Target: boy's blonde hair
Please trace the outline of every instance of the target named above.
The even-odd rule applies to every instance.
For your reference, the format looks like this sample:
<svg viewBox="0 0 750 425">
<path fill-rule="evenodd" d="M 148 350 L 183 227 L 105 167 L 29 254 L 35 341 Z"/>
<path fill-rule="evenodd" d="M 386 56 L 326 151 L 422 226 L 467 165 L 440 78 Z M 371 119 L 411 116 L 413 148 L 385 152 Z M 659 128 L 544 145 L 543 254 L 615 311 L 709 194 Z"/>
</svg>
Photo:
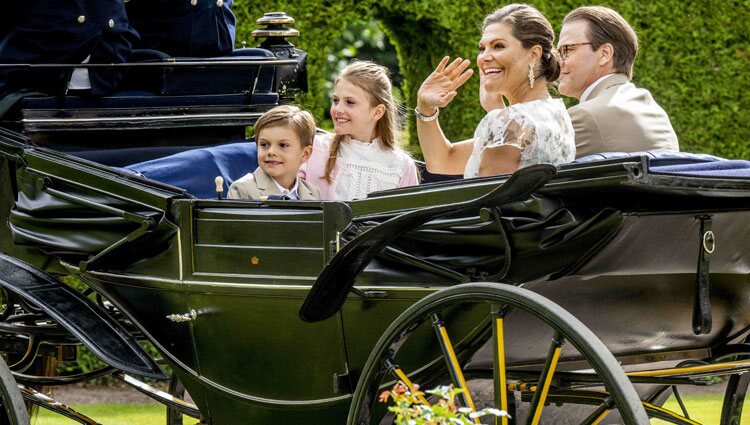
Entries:
<svg viewBox="0 0 750 425">
<path fill-rule="evenodd" d="M 264 128 L 277 127 L 288 127 L 293 131 L 302 143 L 302 148 L 312 146 L 314 137 L 316 133 L 316 126 L 315 121 L 311 113 L 292 105 L 282 105 L 273 108 L 261 116 L 255 124 L 254 129 L 255 138 L 257 143 L 258 136 Z"/>
<path fill-rule="evenodd" d="M 397 119 L 398 106 L 392 94 L 392 86 L 387 68 L 369 61 L 354 61 L 342 70 L 334 83 L 334 86 L 343 79 L 365 91 L 369 98 L 370 106 L 374 107 L 381 104 L 385 106 L 385 113 L 376 124 L 375 134 L 384 148 L 392 150 L 399 149 L 398 140 L 399 125 Z M 323 178 L 330 183 L 332 179 L 331 175 L 340 148 L 340 144 L 346 136 L 340 135 L 335 135 L 330 150 L 330 156 L 327 162 Z"/>
</svg>

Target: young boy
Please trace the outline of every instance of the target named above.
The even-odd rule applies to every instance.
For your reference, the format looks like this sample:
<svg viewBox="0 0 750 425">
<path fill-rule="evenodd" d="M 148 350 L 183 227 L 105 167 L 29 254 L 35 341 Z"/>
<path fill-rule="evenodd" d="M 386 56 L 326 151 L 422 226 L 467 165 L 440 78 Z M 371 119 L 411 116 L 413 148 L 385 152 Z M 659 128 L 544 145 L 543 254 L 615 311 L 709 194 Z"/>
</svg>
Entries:
<svg viewBox="0 0 750 425">
<path fill-rule="evenodd" d="M 300 166 L 309 159 L 312 153 L 312 145 L 315 134 L 315 120 L 309 112 L 290 105 L 282 105 L 272 109 L 259 118 L 254 127 L 258 153 L 259 168 L 237 180 L 229 187 L 228 198 L 265 200 L 269 195 L 282 195 L 294 200 L 320 200 L 319 188 L 296 177 Z"/>
</svg>

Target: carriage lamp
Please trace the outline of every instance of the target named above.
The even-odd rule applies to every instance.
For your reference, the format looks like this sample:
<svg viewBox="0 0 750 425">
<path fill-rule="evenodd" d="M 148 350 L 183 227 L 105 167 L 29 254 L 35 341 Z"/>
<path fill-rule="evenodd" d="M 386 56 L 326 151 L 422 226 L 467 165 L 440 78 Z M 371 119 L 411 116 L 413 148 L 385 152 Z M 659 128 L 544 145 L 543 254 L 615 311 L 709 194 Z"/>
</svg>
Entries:
<svg viewBox="0 0 750 425">
<path fill-rule="evenodd" d="M 263 26 L 266 28 L 254 30 L 251 35 L 256 39 L 267 38 L 258 47 L 267 48 L 281 45 L 288 46 L 294 46 L 285 39 L 289 37 L 299 37 L 299 31 L 293 28 L 288 28 L 283 25 L 292 24 L 296 21 L 284 12 L 272 12 L 264 14 L 260 19 L 256 20 L 256 25 Z"/>
<path fill-rule="evenodd" d="M 276 68 L 276 89 L 280 96 L 286 98 L 293 98 L 308 91 L 306 60 L 307 56 L 306 52 L 295 48 L 287 39 L 300 36 L 299 30 L 285 26 L 291 24 L 296 21 L 284 12 L 273 12 L 265 14 L 255 22 L 263 28 L 252 31 L 252 36 L 257 40 L 264 39 L 258 47 L 269 50 L 279 59 L 293 59 L 297 61 L 297 66 L 285 66 Z"/>
</svg>

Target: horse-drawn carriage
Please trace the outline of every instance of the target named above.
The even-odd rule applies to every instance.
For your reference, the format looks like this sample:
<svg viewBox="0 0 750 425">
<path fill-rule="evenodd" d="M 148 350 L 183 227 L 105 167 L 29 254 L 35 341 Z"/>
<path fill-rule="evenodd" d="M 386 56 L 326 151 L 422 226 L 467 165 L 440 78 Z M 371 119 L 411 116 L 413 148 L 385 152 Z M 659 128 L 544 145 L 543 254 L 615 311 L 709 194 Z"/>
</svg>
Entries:
<svg viewBox="0 0 750 425">
<path fill-rule="evenodd" d="M 130 65 L 138 79 L 155 77 L 158 89 L 145 95 L 90 99 L 35 96 L 22 101 L 0 131 L 0 280 L 4 297 L 0 326 L 2 423 L 28 423 L 24 400 L 86 424 L 96 422 L 32 389 L 73 383 L 111 374 L 168 405 L 168 423 L 180 423 L 183 414 L 207 424 L 247 423 L 368 424 L 389 421 L 386 405 L 376 402 L 378 393 L 398 380 L 425 388 L 448 383 L 467 389 L 460 397 L 467 406 L 493 405 L 511 412 L 502 423 L 647 423 L 650 417 L 678 424 L 695 424 L 686 414 L 659 407 L 679 387 L 709 385 L 717 375 L 728 377 L 721 424 L 738 424 L 748 383 L 750 251 L 750 170 L 745 162 L 688 154 L 613 154 L 561 166 L 532 166 L 508 176 L 437 182 L 377 193 L 352 202 L 217 199 L 214 178 L 221 175 L 226 184 L 246 173 L 255 159 L 252 142 L 236 140 L 262 111 L 284 100 L 282 89 L 304 86 L 304 53 L 283 44 L 280 28 L 267 32 L 276 47 L 225 60 L 161 61 Z M 75 353 L 83 345 L 107 366 L 76 376 L 58 375 L 48 366 Z M 224 94 L 193 92 L 198 79 L 218 69 L 241 77 L 245 89 L 222 87 Z M 173 370 L 172 393 L 184 385 L 195 405 L 142 383 L 137 377 L 167 379 L 158 364 L 163 361 Z M 79 292 L 57 278 L 76 275 L 88 288 Z M 139 343 L 152 343 L 162 358 L 152 358 Z"/>
</svg>

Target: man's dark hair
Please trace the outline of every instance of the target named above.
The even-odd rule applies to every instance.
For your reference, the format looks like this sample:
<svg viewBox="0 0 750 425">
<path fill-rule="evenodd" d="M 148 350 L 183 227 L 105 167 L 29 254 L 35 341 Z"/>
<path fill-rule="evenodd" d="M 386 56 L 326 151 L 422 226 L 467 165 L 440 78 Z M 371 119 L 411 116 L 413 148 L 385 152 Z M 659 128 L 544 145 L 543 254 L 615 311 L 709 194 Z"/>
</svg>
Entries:
<svg viewBox="0 0 750 425">
<path fill-rule="evenodd" d="M 633 66 L 638 50 L 639 43 L 635 31 L 619 13 L 609 8 L 601 6 L 585 6 L 573 10 L 564 18 L 563 25 L 576 21 L 583 21 L 588 22 L 588 37 L 592 49 L 596 50 L 602 45 L 608 43 L 612 45 L 614 50 L 614 67 L 616 72 L 625 74 L 632 79 Z"/>
</svg>

